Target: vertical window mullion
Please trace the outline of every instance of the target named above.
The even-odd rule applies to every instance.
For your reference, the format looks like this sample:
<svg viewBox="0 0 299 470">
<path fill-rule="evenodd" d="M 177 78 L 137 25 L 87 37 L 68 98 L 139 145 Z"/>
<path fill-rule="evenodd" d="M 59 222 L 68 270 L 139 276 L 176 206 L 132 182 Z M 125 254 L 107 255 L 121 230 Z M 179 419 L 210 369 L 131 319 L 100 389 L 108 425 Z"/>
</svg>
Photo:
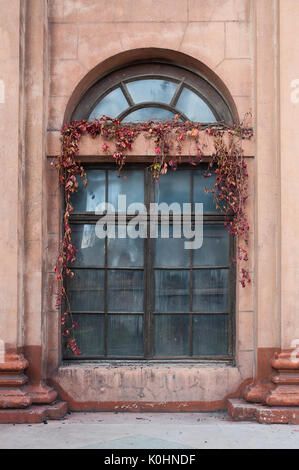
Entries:
<svg viewBox="0 0 299 470">
<path fill-rule="evenodd" d="M 107 268 L 108 264 L 108 240 L 106 235 L 105 240 L 105 262 L 104 273 L 105 271 L 104 280 L 104 356 L 107 357 L 108 355 L 108 351 L 107 347 L 108 341 L 108 301 L 107 297 L 108 289 L 108 272 Z M 108 200 L 108 170 L 105 170 L 105 182 L 106 180 L 105 189 L 105 201 L 107 204 Z"/>
<path fill-rule="evenodd" d="M 190 328 L 189 335 L 189 342 L 190 340 L 189 348 L 189 353 L 191 358 L 193 354 L 193 298 L 193 251 L 194 250 L 190 249 L 190 255 L 189 253 L 190 259 L 190 301 L 189 330 Z M 194 174 L 192 171 L 191 173 L 190 190 L 191 212 L 191 213 L 195 212 L 194 195 Z M 192 227 L 192 222 L 191 225 Z"/>
<path fill-rule="evenodd" d="M 235 325 L 235 322 L 233 312 L 235 312 L 235 295 L 233 295 L 236 283 L 236 269 L 232 260 L 236 258 L 236 241 L 234 236 L 230 235 L 230 239 L 229 248 L 230 252 L 229 261 L 230 265 L 229 270 L 230 271 L 229 275 L 230 279 L 229 290 L 229 310 L 228 333 L 228 352 L 229 356 L 233 356 L 234 352 Z"/>
<path fill-rule="evenodd" d="M 145 358 L 149 359 L 153 358 L 154 352 L 154 327 L 153 323 L 154 319 L 153 317 L 154 301 L 154 272 L 153 268 L 154 250 L 154 240 L 150 236 L 150 221 L 148 216 L 147 218 L 147 237 L 144 245 L 145 249 L 144 266 L 145 279 L 144 286 L 144 332 Z M 150 212 L 150 203 L 154 201 L 154 182 L 151 174 L 145 171 L 145 204 L 148 215 Z"/>
</svg>

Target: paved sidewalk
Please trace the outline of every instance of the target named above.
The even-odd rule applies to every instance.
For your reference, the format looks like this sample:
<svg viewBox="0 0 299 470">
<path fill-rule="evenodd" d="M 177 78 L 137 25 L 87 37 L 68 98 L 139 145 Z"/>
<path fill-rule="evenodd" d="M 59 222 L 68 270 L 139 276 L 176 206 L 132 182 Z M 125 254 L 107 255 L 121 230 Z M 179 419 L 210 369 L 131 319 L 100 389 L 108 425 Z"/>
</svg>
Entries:
<svg viewBox="0 0 299 470">
<path fill-rule="evenodd" d="M 299 425 L 270 425 L 247 422 L 232 422 L 227 413 L 183 413 L 179 414 L 169 413 L 112 413 L 72 413 L 60 421 L 50 421 L 46 424 L 24 425 L 0 425 L 0 449 L 17 449 L 22 448 L 37 449 L 41 448 L 48 449 L 78 448 L 91 449 L 220 449 L 224 448 L 235 449 L 299 449 Z"/>
</svg>

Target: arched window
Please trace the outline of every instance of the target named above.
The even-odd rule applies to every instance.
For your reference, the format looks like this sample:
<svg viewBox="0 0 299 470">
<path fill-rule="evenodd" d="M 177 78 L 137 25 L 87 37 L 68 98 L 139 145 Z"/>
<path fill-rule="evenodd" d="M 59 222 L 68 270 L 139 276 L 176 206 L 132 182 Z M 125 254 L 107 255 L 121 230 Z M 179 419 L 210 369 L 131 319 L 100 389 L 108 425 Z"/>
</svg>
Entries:
<svg viewBox="0 0 299 470">
<path fill-rule="evenodd" d="M 212 194 L 204 192 L 206 187 L 213 188 L 215 177 L 205 178 L 208 165 L 202 164 L 192 168 L 183 165 L 161 177 L 159 184 L 155 183 L 146 166 L 139 163 L 136 156 L 136 163 L 127 163 L 120 176 L 114 166 L 90 163 L 86 167 L 88 182 L 87 189 L 80 184 L 79 191 L 73 197 L 74 212 L 70 216 L 74 242 L 78 250 L 76 263 L 72 268 L 75 273 L 74 279 L 68 281 L 68 293 L 74 318 L 80 325 L 77 335 L 77 342 L 83 353 L 80 359 L 220 360 L 232 360 L 233 354 L 234 267 L 232 262 L 234 246 L 233 241 L 224 225 L 225 216 L 217 212 Z M 72 118 L 93 120 L 104 114 L 124 121 L 163 120 L 178 114 L 181 120 L 193 120 L 203 122 L 232 121 L 232 115 L 221 94 L 206 81 L 185 69 L 165 64 L 140 64 L 116 71 L 95 83 L 83 97 L 74 112 Z M 146 237 L 132 237 L 131 214 L 125 217 L 126 237 L 118 239 L 121 223 L 116 212 L 116 238 L 99 239 L 96 234 L 96 222 L 101 216 L 94 214 L 99 203 L 110 202 L 117 209 L 118 195 L 125 195 L 127 207 L 133 202 L 142 203 L 147 207 L 152 203 L 178 204 L 174 212 L 182 210 L 184 202 L 191 204 L 193 221 L 195 202 L 202 202 L 204 211 L 203 244 L 198 250 L 186 249 L 182 218 L 177 224 L 174 217 L 170 217 L 169 237 L 164 239 L 160 217 L 158 221 L 157 238 L 150 237 L 150 219 L 145 219 Z M 65 358 L 74 358 L 69 351 L 65 351 Z M 178 224 L 181 235 L 178 239 L 175 233 Z"/>
<path fill-rule="evenodd" d="M 153 63 L 134 65 L 114 72 L 96 82 L 86 93 L 73 113 L 72 119 L 76 120 L 85 119 L 92 120 L 104 115 L 126 122 L 136 122 L 152 120 L 164 120 L 173 118 L 177 114 L 183 122 L 187 120 L 208 123 L 223 121 L 230 125 L 233 120 L 230 110 L 221 94 L 210 84 L 206 80 L 187 70 L 176 66 L 164 64 Z"/>
</svg>

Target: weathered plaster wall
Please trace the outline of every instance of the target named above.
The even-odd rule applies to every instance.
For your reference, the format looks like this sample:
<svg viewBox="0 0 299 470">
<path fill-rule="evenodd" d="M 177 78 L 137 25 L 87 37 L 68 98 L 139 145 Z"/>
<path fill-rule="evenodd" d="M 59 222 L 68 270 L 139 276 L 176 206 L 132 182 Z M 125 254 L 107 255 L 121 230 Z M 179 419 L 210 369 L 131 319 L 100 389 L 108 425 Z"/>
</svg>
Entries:
<svg viewBox="0 0 299 470">
<path fill-rule="evenodd" d="M 145 48 L 161 48 L 183 52 L 202 62 L 213 70 L 227 85 L 236 103 L 241 117 L 252 108 L 252 51 L 251 28 L 251 0 L 164 0 L 160 2 L 153 0 L 116 0 L 99 2 L 92 0 L 49 0 L 49 12 L 51 47 L 51 93 L 49 123 L 50 129 L 59 129 L 61 125 L 67 103 L 76 86 L 88 72 L 105 60 L 123 51 Z"/>
<path fill-rule="evenodd" d="M 24 165 L 23 142 L 24 137 L 23 116 L 23 99 L 22 94 L 24 65 L 23 61 L 24 41 L 24 31 L 22 25 L 23 9 L 21 0 L 12 0 L 11 2 L 1 1 L 1 8 L 6 9 L 6 15 L 0 15 L 0 148 L 1 160 L 0 185 L 1 189 L 0 204 L 1 223 L 0 236 L 0 253 L 1 257 L 0 278 L 0 339 L 5 342 L 7 348 L 16 349 L 22 342 L 23 308 L 23 223 L 24 219 L 23 208 L 23 183 Z"/>
<path fill-rule="evenodd" d="M 279 15 L 280 19 L 279 27 L 280 39 L 279 49 L 280 55 L 280 143 L 281 159 L 280 163 L 281 181 L 281 225 L 282 229 L 281 234 L 281 316 L 282 320 L 281 333 L 281 344 L 283 348 L 289 348 L 294 340 L 299 344 L 299 298 L 298 294 L 299 276 L 299 248 L 298 239 L 299 217 L 298 201 L 299 147 L 298 129 L 299 115 L 299 63 L 298 59 L 299 41 L 298 31 L 299 19 L 299 9 L 297 3 L 292 0 L 280 1 Z"/>
<path fill-rule="evenodd" d="M 236 367 L 220 366 L 215 364 L 207 365 L 162 364 L 125 362 L 112 364 L 106 363 L 100 365 L 95 363 L 70 365 L 63 365 L 50 381 L 59 392 L 62 398 L 68 402 L 71 410 L 106 410 L 133 411 L 140 410 L 151 411 L 155 410 L 164 411 L 178 411 L 215 410 L 224 409 L 226 405 L 225 401 L 226 397 L 236 394 L 242 382 L 242 372 Z"/>
<path fill-rule="evenodd" d="M 279 132 L 279 121 L 278 110 L 279 102 L 278 57 L 277 53 L 278 35 L 278 19 L 277 2 L 271 0 L 255 1 L 255 40 L 254 83 L 255 102 L 254 119 L 256 138 L 255 182 L 255 204 L 254 208 L 255 228 L 255 282 L 254 298 L 256 314 L 255 323 L 255 330 L 256 360 L 258 360 L 258 348 L 262 348 L 261 355 L 267 355 L 265 348 L 270 348 L 269 356 L 273 353 L 270 347 L 280 347 L 280 282 L 279 278 L 280 264 L 279 239 L 280 235 L 279 166 L 279 151 L 277 133 Z M 254 372 L 258 373 L 259 365 Z"/>
</svg>

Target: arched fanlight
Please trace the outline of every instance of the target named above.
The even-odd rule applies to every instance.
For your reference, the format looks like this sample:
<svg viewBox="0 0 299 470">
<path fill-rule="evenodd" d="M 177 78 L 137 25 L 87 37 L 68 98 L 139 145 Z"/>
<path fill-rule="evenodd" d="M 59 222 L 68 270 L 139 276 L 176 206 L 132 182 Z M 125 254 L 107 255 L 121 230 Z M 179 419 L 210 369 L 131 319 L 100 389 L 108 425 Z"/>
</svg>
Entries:
<svg viewBox="0 0 299 470">
<path fill-rule="evenodd" d="M 222 95 L 207 81 L 192 72 L 176 66 L 164 64 L 151 63 L 131 66 L 114 72 L 99 80 L 87 91 L 74 111 L 72 118 L 76 120 L 85 119 L 91 121 L 99 118 L 103 115 L 118 119 L 124 122 L 142 122 L 150 120 L 164 121 L 178 115 L 180 120 L 184 121 L 188 120 L 204 123 L 220 122 L 232 123 L 232 115 Z"/>
</svg>

